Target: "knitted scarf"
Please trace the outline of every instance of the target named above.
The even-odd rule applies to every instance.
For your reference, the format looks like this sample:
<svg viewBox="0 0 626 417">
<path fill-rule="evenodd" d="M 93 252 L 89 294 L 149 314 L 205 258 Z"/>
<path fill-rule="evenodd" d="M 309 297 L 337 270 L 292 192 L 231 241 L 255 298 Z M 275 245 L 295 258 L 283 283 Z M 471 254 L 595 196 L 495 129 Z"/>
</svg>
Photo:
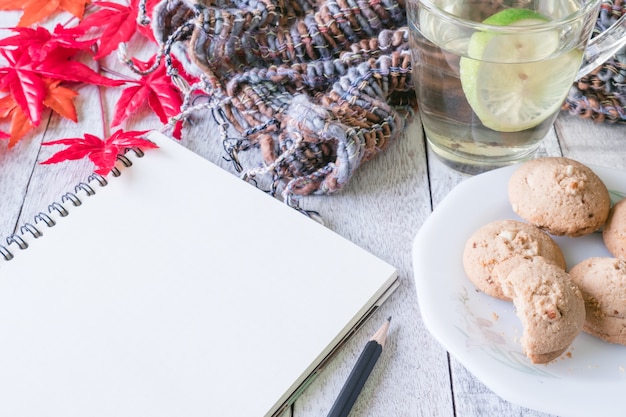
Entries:
<svg viewBox="0 0 626 417">
<path fill-rule="evenodd" d="M 597 68 L 589 75 L 578 80 L 573 86 L 564 104 L 563 108 L 573 114 L 599 122 L 620 123 L 626 123 L 626 48 L 622 48 L 613 57 Z M 597 35 L 615 23 L 626 11 L 626 3 L 622 0 L 611 0 L 602 2 L 599 17 L 592 37 Z"/>
<path fill-rule="evenodd" d="M 405 111 L 414 105 L 406 16 L 402 0 L 328 0 L 318 3 L 308 0 L 164 0 L 154 9 L 152 24 L 157 40 L 162 43 L 166 62 L 186 97 L 182 115 L 207 107 L 222 129 L 222 140 L 227 153 L 246 179 L 252 180 L 260 174 L 269 174 L 271 179 L 271 193 L 281 192 L 287 203 L 297 205 L 297 196 L 318 193 L 331 193 L 343 188 L 360 165 L 388 147 L 402 133 L 405 123 Z M 244 170 L 239 161 L 238 152 L 252 148 L 260 149 L 264 165 Z M 172 55 L 185 64 L 185 70 L 202 81 L 190 86 L 177 75 L 171 60 Z M 238 133 L 237 137 L 228 136 L 227 126 L 233 126 Z"/>
<path fill-rule="evenodd" d="M 161 0 L 154 10 L 151 24 L 170 74 L 185 95 L 181 119 L 197 111 L 208 110 L 221 131 L 224 148 L 237 169 L 245 179 L 255 181 L 259 177 L 271 178 L 267 189 L 273 194 L 281 194 L 287 203 L 297 207 L 298 196 L 331 193 L 346 185 L 360 165 L 386 149 L 403 131 L 407 118 L 416 107 L 413 86 L 404 0 Z M 624 50 L 611 61 L 574 85 L 564 105 L 570 112 L 597 120 L 626 121 Z M 621 0 L 604 2 L 598 25 L 599 31 L 620 16 L 625 7 Z M 239 158 L 240 151 L 258 149 L 263 160 L 263 166 L 244 169 Z M 172 61 L 174 57 L 183 64 L 185 71 L 201 81 L 191 84 L 181 77 Z M 231 126 L 237 133 L 231 137 Z"/>
</svg>

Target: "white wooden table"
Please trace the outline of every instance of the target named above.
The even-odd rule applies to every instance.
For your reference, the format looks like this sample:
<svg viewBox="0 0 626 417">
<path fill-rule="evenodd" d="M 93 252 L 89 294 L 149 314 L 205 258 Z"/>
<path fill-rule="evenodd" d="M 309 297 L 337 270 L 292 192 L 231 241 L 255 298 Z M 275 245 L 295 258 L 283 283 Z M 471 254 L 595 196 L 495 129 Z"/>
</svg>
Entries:
<svg viewBox="0 0 626 417">
<path fill-rule="evenodd" d="M 383 154 L 362 166 L 347 188 L 335 195 L 308 197 L 302 202 L 303 208 L 319 211 L 328 227 L 397 267 L 400 275 L 401 287 L 339 353 L 285 415 L 293 417 L 322 417 L 328 411 L 367 339 L 389 315 L 393 317 L 391 330 L 385 350 L 351 413 L 351 417 L 478 416 L 546 416 L 501 400 L 470 374 L 433 339 L 421 321 L 413 280 L 411 249 L 413 239 L 425 219 L 454 186 L 467 177 L 445 167 L 426 148 L 420 123 L 418 118 L 406 129 L 406 135 L 395 143 Z M 103 137 L 102 116 L 110 122 L 112 105 L 119 91 L 102 91 L 92 85 L 78 88 L 80 94 L 76 101 L 80 123 L 76 124 L 47 113 L 40 127 L 12 149 L 7 149 L 6 141 L 0 141 L 0 237 L 4 238 L 88 175 L 93 168 L 87 161 L 81 161 L 46 166 L 38 164 L 53 153 L 54 149 L 41 146 L 42 141 L 81 136 L 87 132 Z M 586 163 L 626 170 L 626 127 L 602 125 L 562 114 L 541 147 L 539 155 L 564 155 Z M 231 165 L 224 160 L 218 136 L 213 137 L 202 119 L 186 131 L 183 143 L 197 153 L 234 172 Z M 161 128 L 158 119 L 142 113 L 125 125 L 127 130 Z M 0 20 L 5 28 L 15 16 L 4 12 Z"/>
</svg>

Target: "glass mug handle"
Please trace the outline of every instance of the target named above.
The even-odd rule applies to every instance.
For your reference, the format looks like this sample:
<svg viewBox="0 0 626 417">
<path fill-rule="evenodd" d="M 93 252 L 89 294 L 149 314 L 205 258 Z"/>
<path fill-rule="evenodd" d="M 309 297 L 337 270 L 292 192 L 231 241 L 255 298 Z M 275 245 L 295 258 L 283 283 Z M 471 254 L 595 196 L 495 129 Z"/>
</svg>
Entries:
<svg viewBox="0 0 626 417">
<path fill-rule="evenodd" d="M 626 12 L 620 18 L 604 31 L 590 40 L 584 53 L 583 64 L 576 77 L 577 80 L 585 76 L 616 54 L 620 49 L 626 45 Z"/>
</svg>

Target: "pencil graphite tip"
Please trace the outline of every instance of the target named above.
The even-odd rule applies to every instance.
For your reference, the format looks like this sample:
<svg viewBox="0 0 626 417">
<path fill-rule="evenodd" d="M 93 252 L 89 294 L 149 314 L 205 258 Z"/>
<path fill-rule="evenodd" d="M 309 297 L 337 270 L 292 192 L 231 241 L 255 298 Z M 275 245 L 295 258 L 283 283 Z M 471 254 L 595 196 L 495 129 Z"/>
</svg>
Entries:
<svg viewBox="0 0 626 417">
<path fill-rule="evenodd" d="M 384 347 L 388 332 L 390 324 L 391 318 L 390 316 L 376 332 L 372 337 L 371 340 L 375 341 L 381 345 L 383 347 Z"/>
</svg>

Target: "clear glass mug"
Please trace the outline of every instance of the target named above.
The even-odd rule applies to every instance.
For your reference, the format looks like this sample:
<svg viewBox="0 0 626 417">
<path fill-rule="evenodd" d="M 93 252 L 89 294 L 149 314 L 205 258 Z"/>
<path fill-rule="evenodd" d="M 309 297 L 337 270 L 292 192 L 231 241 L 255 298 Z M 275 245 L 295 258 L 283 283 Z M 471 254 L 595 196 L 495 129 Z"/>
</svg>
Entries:
<svg viewBox="0 0 626 417">
<path fill-rule="evenodd" d="M 551 127 L 574 81 L 585 75 L 612 56 L 626 44 L 626 15 L 604 32 L 590 40 L 602 0 L 408 0 L 407 8 L 415 86 L 420 114 L 429 146 L 443 162 L 457 170 L 473 174 L 532 158 L 540 142 Z"/>
</svg>

